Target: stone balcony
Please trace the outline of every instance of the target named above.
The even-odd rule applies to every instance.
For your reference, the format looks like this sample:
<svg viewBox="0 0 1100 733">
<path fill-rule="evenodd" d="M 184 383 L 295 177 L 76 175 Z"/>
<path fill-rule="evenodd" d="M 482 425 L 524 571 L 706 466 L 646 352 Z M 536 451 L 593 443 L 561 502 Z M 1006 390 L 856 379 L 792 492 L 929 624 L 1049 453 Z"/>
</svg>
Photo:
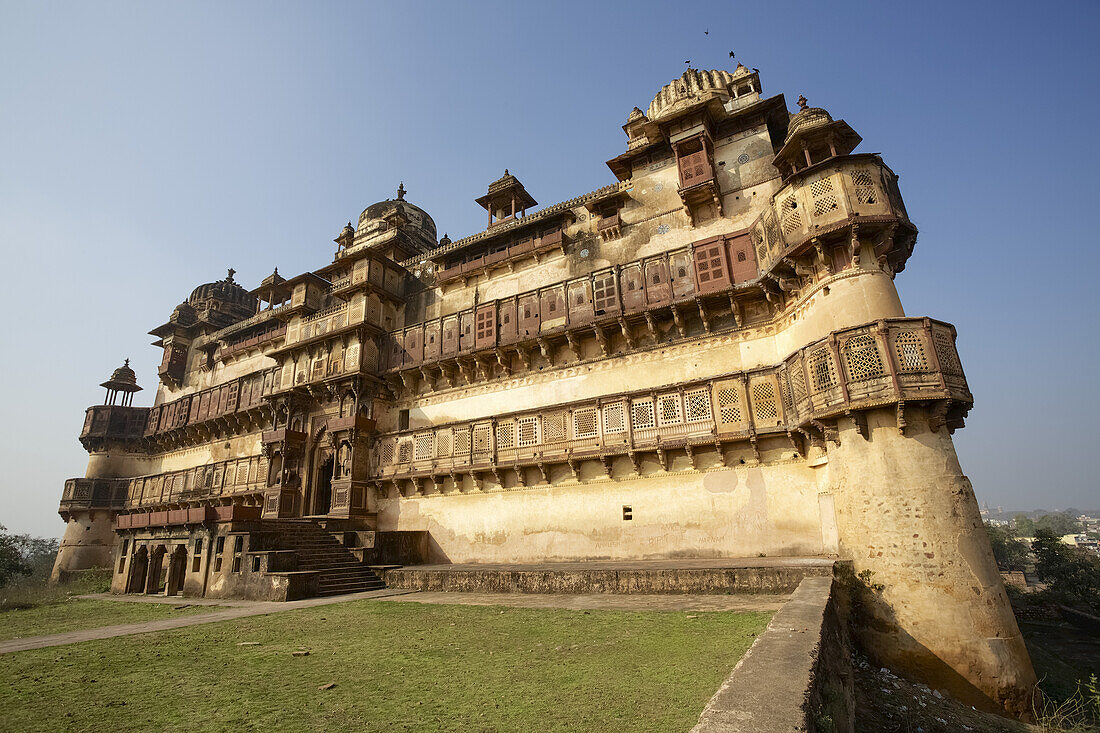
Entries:
<svg viewBox="0 0 1100 733">
<path fill-rule="evenodd" d="M 527 468 L 538 469 L 544 482 L 549 480 L 551 464 L 568 464 L 575 477 L 578 461 L 600 459 L 609 474 L 612 457 L 629 456 L 637 471 L 638 453 L 655 453 L 667 471 L 669 451 L 684 451 L 694 464 L 696 449 L 717 447 L 721 457 L 723 443 L 749 442 L 755 454 L 758 439 L 771 435 L 787 437 L 794 446 L 798 435 L 812 442 L 836 438 L 836 419 L 847 416 L 863 427 L 862 411 L 887 406 L 897 409 L 898 430 L 905 430 L 904 407 L 907 402 L 935 406 L 932 427 L 958 428 L 973 401 L 955 349 L 953 326 L 929 319 L 905 318 L 885 320 L 835 332 L 801 349 L 775 366 L 685 384 L 674 388 L 607 395 L 599 399 L 384 435 L 377 441 L 375 480 L 406 485 L 420 493 L 422 480 L 430 480 L 436 488 L 447 475 L 491 473 L 514 472 L 518 484 L 527 485 Z"/>
<path fill-rule="evenodd" d="M 112 405 L 98 405 L 90 407 L 86 410 L 86 418 L 80 436 L 81 442 L 87 450 L 97 450 L 114 441 L 127 442 L 140 440 L 145 431 L 150 408 Z"/>
</svg>

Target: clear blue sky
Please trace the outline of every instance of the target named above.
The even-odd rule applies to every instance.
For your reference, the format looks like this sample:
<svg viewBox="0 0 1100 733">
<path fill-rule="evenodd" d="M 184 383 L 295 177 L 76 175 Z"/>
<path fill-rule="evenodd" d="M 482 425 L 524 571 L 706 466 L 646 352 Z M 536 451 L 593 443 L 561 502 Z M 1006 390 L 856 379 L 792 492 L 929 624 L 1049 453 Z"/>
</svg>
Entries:
<svg viewBox="0 0 1100 733">
<path fill-rule="evenodd" d="M 485 215 L 472 201 L 508 166 L 544 206 L 612 182 L 604 161 L 624 151 L 626 115 L 686 68 L 733 68 L 727 52 L 760 71 L 766 95 L 784 93 L 792 110 L 799 93 L 848 121 L 899 175 L 909 211 L 921 230 L 915 255 L 897 281 L 907 312 L 953 321 L 976 405 L 956 445 L 981 501 L 1013 508 L 1099 507 L 1090 438 L 1097 412 L 1096 274 L 1098 22 L 1100 4 L 1081 3 L 792 3 L 740 2 L 646 3 L 73 3 L 0 1 L 0 233 L 5 279 L 0 298 L 4 318 L 0 522 L 15 530 L 57 536 L 63 527 L 55 512 L 64 478 L 83 475 L 86 457 L 77 440 L 85 407 L 103 399 L 98 385 L 125 356 L 132 359 L 148 405 L 160 356 L 146 335 L 199 283 L 220 279 L 230 265 L 249 287 L 278 266 L 287 276 L 331 261 L 333 236 L 369 203 L 393 196 L 399 180 L 452 238 L 483 229 Z"/>
</svg>

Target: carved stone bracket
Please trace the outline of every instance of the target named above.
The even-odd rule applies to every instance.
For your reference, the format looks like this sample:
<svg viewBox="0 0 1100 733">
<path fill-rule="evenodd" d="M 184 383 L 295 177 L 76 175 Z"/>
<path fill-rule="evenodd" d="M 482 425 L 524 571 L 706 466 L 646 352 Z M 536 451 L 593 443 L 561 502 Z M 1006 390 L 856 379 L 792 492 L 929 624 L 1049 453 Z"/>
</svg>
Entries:
<svg viewBox="0 0 1100 733">
<path fill-rule="evenodd" d="M 508 359 L 503 349 L 497 347 L 495 350 L 497 361 L 505 375 L 510 377 L 512 374 L 512 369 L 510 359 Z"/>
<path fill-rule="evenodd" d="M 687 330 L 679 309 L 676 305 L 672 305 L 671 310 L 676 328 L 677 328 L 680 337 L 687 337 Z"/>
<path fill-rule="evenodd" d="M 419 371 L 422 377 L 422 385 L 426 391 L 431 392 L 435 391 L 434 388 L 434 381 L 426 367 L 420 367 Z"/>
<path fill-rule="evenodd" d="M 524 468 L 520 466 L 513 467 L 517 477 L 517 482 L 520 487 L 527 488 L 527 483 L 526 474 Z"/>
<path fill-rule="evenodd" d="M 530 372 L 531 366 L 531 356 L 529 350 L 522 346 L 516 346 L 515 348 L 516 352 L 520 359 L 524 369 Z"/>
<path fill-rule="evenodd" d="M 833 443 L 839 447 L 840 443 L 839 432 L 835 426 L 836 425 L 831 426 L 824 422 L 818 420 L 814 420 L 810 423 L 820 431 L 824 439 Z"/>
<path fill-rule="evenodd" d="M 570 330 L 566 332 L 567 343 L 570 351 L 574 359 L 578 361 L 581 359 L 581 347 L 573 331 Z"/>
<path fill-rule="evenodd" d="M 650 335 L 656 344 L 659 340 L 659 335 L 654 317 L 651 312 L 647 310 L 644 314 Z"/>
<path fill-rule="evenodd" d="M 854 267 L 859 267 L 860 263 L 860 254 L 861 246 L 859 238 L 859 224 L 852 223 L 850 231 L 849 250 L 849 256 Z"/>
<path fill-rule="evenodd" d="M 867 440 L 869 439 L 867 420 L 865 413 L 858 411 L 848 411 L 844 414 L 853 420 L 856 430 L 860 436 Z"/>
<path fill-rule="evenodd" d="M 951 406 L 952 400 L 941 400 L 936 403 L 931 412 L 928 422 L 929 428 L 933 433 L 937 432 L 947 424 L 947 416 Z"/>
<path fill-rule="evenodd" d="M 711 332 L 711 325 L 709 317 L 703 301 L 697 297 L 695 301 L 697 306 L 704 330 L 707 334 Z"/>
<path fill-rule="evenodd" d="M 597 343 L 603 356 L 606 357 L 610 354 L 608 339 L 601 326 L 597 325 L 593 325 L 593 330 Z"/>
<path fill-rule="evenodd" d="M 693 469 L 698 470 L 698 467 L 696 455 L 693 446 L 689 444 L 686 444 L 685 447 L 686 454 L 690 461 Z"/>
<path fill-rule="evenodd" d="M 632 465 L 634 474 L 640 477 L 641 473 L 641 465 L 639 457 L 636 451 L 629 451 L 628 455 Z"/>
<path fill-rule="evenodd" d="M 611 456 L 601 455 L 600 457 L 600 461 L 604 471 L 606 478 L 611 479 L 612 477 L 613 460 Z"/>
<path fill-rule="evenodd" d="M 536 340 L 542 355 L 550 364 L 552 366 L 554 365 L 553 358 L 553 353 L 550 345 L 547 339 L 538 336 Z"/>
<path fill-rule="evenodd" d="M 578 465 L 576 460 L 570 456 L 566 460 L 568 466 L 571 472 L 572 477 L 575 481 L 579 481 Z"/>
<path fill-rule="evenodd" d="M 550 484 L 550 475 L 548 465 L 541 461 L 537 463 L 537 466 L 541 476 L 542 482 L 546 484 Z"/>
<path fill-rule="evenodd" d="M 628 348 L 632 350 L 636 348 L 635 341 L 632 331 L 624 318 L 619 318 L 618 321 L 620 328 Z"/>
<path fill-rule="evenodd" d="M 656 452 L 658 460 L 661 464 L 662 468 L 667 473 L 669 469 L 669 457 L 665 450 L 659 447 Z"/>
<path fill-rule="evenodd" d="M 899 434 L 904 436 L 908 425 L 905 416 L 905 400 L 899 400 L 896 407 L 896 423 Z"/>
</svg>

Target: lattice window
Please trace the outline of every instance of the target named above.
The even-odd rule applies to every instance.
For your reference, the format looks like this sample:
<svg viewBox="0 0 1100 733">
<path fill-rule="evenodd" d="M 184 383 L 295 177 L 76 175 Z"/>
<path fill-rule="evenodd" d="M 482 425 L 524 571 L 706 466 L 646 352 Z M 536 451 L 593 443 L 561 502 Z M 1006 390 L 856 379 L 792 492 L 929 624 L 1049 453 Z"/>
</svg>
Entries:
<svg viewBox="0 0 1100 733">
<path fill-rule="evenodd" d="M 565 421 L 565 413 L 559 412 L 544 415 L 542 420 L 543 436 L 543 442 L 548 443 L 562 441 L 566 439 Z"/>
<path fill-rule="evenodd" d="M 814 391 L 822 391 L 836 386 L 837 380 L 835 368 L 829 355 L 827 347 L 822 346 L 812 352 L 808 360 Z"/>
<path fill-rule="evenodd" d="M 878 190 L 876 186 L 872 175 L 865 171 L 855 171 L 852 175 L 852 181 L 854 186 L 857 202 L 863 204 L 874 204 L 878 203 Z"/>
<path fill-rule="evenodd" d="M 408 439 L 401 441 L 398 445 L 398 455 L 397 462 L 400 464 L 404 464 L 410 462 L 412 458 L 412 441 Z"/>
<path fill-rule="evenodd" d="M 789 235 L 801 229 L 802 225 L 802 217 L 794 192 L 792 191 L 782 198 L 779 205 L 781 226 L 784 234 Z"/>
<path fill-rule="evenodd" d="M 437 458 L 450 457 L 452 448 L 452 431 L 448 429 L 437 431 L 435 439 L 435 454 Z"/>
<path fill-rule="evenodd" d="M 434 442 L 434 436 L 431 432 L 415 435 L 415 460 L 418 461 L 430 460 L 433 456 Z"/>
<path fill-rule="evenodd" d="M 636 400 L 631 403 L 631 413 L 632 425 L 634 429 L 646 429 L 656 427 L 654 404 L 651 399 L 644 399 L 642 400 Z"/>
<path fill-rule="evenodd" d="M 720 421 L 724 424 L 737 424 L 743 421 L 740 396 L 739 391 L 733 383 L 726 383 L 718 387 L 717 392 L 717 396 L 719 415 Z"/>
<path fill-rule="evenodd" d="M 794 400 L 798 402 L 807 398 L 806 381 L 803 367 L 801 362 L 796 362 L 787 370 L 790 377 Z"/>
<path fill-rule="evenodd" d="M 575 439 L 593 438 L 597 436 L 597 412 L 595 408 L 586 408 L 573 411 L 573 427 Z"/>
<path fill-rule="evenodd" d="M 344 370 L 350 372 L 358 371 L 359 367 L 360 351 L 360 345 L 356 343 L 349 346 L 344 356 Z"/>
<path fill-rule="evenodd" d="M 480 342 L 487 339 L 491 339 L 495 338 L 495 314 L 492 307 L 479 309 L 476 314 L 476 332 L 475 339 Z"/>
<path fill-rule="evenodd" d="M 519 418 L 517 422 L 517 443 L 518 447 L 529 447 L 539 444 L 539 421 L 538 416 L 528 416 Z"/>
<path fill-rule="evenodd" d="M 613 434 L 626 432 L 624 403 L 619 402 L 617 403 L 607 404 L 602 407 L 603 425 L 603 430 L 605 434 Z"/>
<path fill-rule="evenodd" d="M 454 453 L 455 456 L 464 456 L 470 454 L 470 429 L 467 427 L 454 429 L 453 433 Z"/>
<path fill-rule="evenodd" d="M 594 307 L 597 312 L 604 311 L 618 310 L 616 284 L 613 272 L 601 275 L 595 276 L 593 283 L 593 299 Z"/>
<path fill-rule="evenodd" d="M 473 426 L 473 449 L 474 453 L 484 453 L 489 451 L 490 447 L 490 425 L 486 424 Z"/>
<path fill-rule="evenodd" d="M 681 400 L 679 394 L 671 394 L 661 395 L 657 397 L 657 410 L 658 424 L 664 426 L 681 423 L 683 418 Z"/>
<path fill-rule="evenodd" d="M 934 331 L 933 336 L 936 353 L 939 360 L 942 371 L 946 374 L 962 376 L 963 372 L 952 337 L 947 333 L 942 331 Z"/>
<path fill-rule="evenodd" d="M 512 420 L 499 422 L 496 427 L 496 444 L 497 450 L 509 450 L 515 448 L 514 429 L 515 426 Z"/>
<path fill-rule="evenodd" d="M 701 422 L 711 420 L 712 414 L 709 390 L 705 388 L 694 390 L 684 393 L 684 403 L 686 420 L 689 422 Z"/>
<path fill-rule="evenodd" d="M 780 390 L 784 407 L 789 414 L 793 412 L 793 405 L 790 386 L 788 379 L 784 374 L 779 377 Z"/>
<path fill-rule="evenodd" d="M 380 445 L 380 459 L 383 465 L 388 465 L 393 464 L 395 452 L 395 441 L 391 440 L 383 440 Z"/>
<path fill-rule="evenodd" d="M 917 331 L 902 331 L 897 333 L 894 339 L 894 348 L 897 358 L 899 370 L 905 372 L 919 372 L 928 370 L 928 363 L 923 339 Z"/>
<path fill-rule="evenodd" d="M 374 296 L 370 296 L 366 302 L 366 320 L 371 323 L 377 324 L 380 320 L 380 315 L 381 305 L 379 299 Z"/>
<path fill-rule="evenodd" d="M 852 337 L 845 342 L 844 349 L 846 364 L 849 376 L 854 382 L 883 376 L 884 372 L 882 361 L 875 340 L 872 336 L 864 334 Z"/>
<path fill-rule="evenodd" d="M 831 178 L 824 178 L 814 182 L 810 185 L 810 189 L 814 204 L 814 215 L 818 216 L 826 214 L 839 208 L 837 198 Z"/>
<path fill-rule="evenodd" d="M 237 466 L 235 484 L 248 484 L 248 463 L 242 463 Z"/>
<path fill-rule="evenodd" d="M 752 385 L 752 399 L 756 422 L 775 422 L 778 418 L 778 410 L 774 385 L 769 381 L 760 381 Z"/>
</svg>

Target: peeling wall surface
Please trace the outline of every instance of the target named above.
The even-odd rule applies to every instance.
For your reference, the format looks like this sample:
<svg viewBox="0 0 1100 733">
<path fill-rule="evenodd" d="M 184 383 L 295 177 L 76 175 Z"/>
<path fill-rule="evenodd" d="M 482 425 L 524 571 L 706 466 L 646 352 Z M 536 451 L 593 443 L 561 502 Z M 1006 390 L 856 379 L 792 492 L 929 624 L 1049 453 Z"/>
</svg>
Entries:
<svg viewBox="0 0 1100 733">
<path fill-rule="evenodd" d="M 59 510 L 68 523 L 56 571 L 112 564 L 115 591 L 269 598 L 345 592 L 371 580 L 349 567 L 413 536 L 430 563 L 481 563 L 806 556 L 847 559 L 883 586 L 868 639 L 881 653 L 965 692 L 1019 712 L 1034 677 L 951 439 L 973 404 L 950 324 L 904 313 L 894 282 L 914 252 L 917 231 L 906 211 L 895 174 L 879 154 L 856 152 L 861 138 L 851 126 L 801 98 L 793 115 L 782 95 L 765 96 L 758 72 L 739 65 L 733 72 L 689 69 L 627 117 L 625 152 L 607 161 L 615 181 L 599 189 L 543 207 L 507 169 L 475 202 L 486 211 L 487 229 L 453 241 L 398 187 L 396 197 L 370 205 L 336 234 L 333 261 L 289 278 L 274 271 L 248 291 L 233 276 L 200 285 L 151 333 L 164 350 L 152 407 L 133 407 L 137 378 L 126 363 L 105 382 L 106 402 L 89 408 L 80 438 L 90 455 L 86 476 L 66 480 Z M 301 550 L 305 541 L 329 544 L 329 565 Z"/>
</svg>

